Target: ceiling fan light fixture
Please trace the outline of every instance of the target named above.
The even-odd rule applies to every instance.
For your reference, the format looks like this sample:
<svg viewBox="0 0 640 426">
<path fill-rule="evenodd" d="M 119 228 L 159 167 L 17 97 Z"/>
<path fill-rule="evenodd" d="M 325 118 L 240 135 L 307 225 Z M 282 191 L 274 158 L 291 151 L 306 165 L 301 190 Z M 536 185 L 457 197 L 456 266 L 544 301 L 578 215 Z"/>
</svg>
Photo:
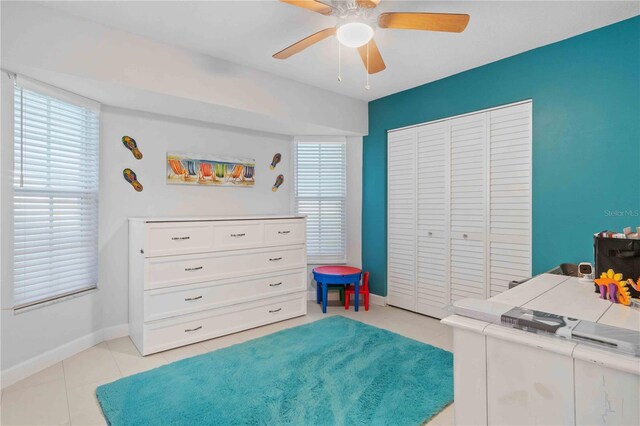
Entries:
<svg viewBox="0 0 640 426">
<path fill-rule="evenodd" d="M 368 24 L 361 22 L 348 22 L 339 26 L 337 29 L 336 35 L 339 42 L 346 47 L 356 48 L 367 44 L 372 38 L 374 34 L 373 28 Z"/>
</svg>

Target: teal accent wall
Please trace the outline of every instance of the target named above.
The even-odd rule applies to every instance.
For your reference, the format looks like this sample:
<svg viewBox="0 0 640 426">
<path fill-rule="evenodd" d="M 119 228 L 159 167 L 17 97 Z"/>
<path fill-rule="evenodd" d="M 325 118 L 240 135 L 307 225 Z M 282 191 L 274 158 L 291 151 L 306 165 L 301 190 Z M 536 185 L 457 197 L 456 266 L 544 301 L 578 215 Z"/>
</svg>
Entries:
<svg viewBox="0 0 640 426">
<path fill-rule="evenodd" d="M 363 159 L 363 203 L 362 232 L 363 267 L 371 273 L 370 284 L 372 293 L 386 296 L 386 190 L 387 130 L 493 107 L 527 99 L 533 99 L 533 273 L 537 274 L 564 262 L 593 261 L 592 234 L 603 229 L 620 230 L 627 226 L 640 227 L 640 16 L 618 23 L 383 98 L 369 102 L 369 135 L 364 138 Z"/>
</svg>

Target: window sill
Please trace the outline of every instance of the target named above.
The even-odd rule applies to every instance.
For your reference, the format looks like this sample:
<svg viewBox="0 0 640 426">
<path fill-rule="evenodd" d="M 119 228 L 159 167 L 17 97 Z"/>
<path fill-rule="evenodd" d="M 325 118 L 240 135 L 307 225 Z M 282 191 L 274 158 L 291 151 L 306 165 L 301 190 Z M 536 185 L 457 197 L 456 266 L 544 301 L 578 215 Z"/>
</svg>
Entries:
<svg viewBox="0 0 640 426">
<path fill-rule="evenodd" d="M 95 287 L 83 290 L 67 295 L 62 296 L 54 299 L 41 302 L 37 302 L 33 304 L 22 307 L 12 308 L 14 315 L 18 315 L 35 310 L 43 308 L 72 299 L 73 299 L 87 295 L 92 294 L 98 291 L 98 287 Z"/>
<path fill-rule="evenodd" d="M 348 262 L 345 260 L 333 261 L 330 260 L 326 261 L 308 261 L 307 264 L 309 266 L 318 266 L 337 265 L 348 265 Z"/>
</svg>

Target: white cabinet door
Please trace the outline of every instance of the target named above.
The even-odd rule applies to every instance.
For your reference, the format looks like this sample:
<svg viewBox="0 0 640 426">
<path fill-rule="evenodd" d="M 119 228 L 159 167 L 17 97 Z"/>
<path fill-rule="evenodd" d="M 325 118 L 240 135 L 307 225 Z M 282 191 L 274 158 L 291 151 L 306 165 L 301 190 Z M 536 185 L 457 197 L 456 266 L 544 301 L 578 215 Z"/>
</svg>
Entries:
<svg viewBox="0 0 640 426">
<path fill-rule="evenodd" d="M 489 296 L 494 296 L 508 289 L 508 281 L 524 279 L 531 276 L 531 161 L 531 102 L 496 110 L 490 112 L 489 176 L 490 194 L 489 237 Z"/>
<path fill-rule="evenodd" d="M 445 317 L 444 307 L 449 304 L 449 180 L 449 123 L 441 122 L 417 127 L 417 311 L 424 314 L 439 317 Z"/>
<path fill-rule="evenodd" d="M 573 425 L 586 423 L 576 423 L 575 419 L 573 359 L 566 353 L 558 353 L 489 336 L 486 340 L 487 378 L 487 411 L 489 425 Z"/>
<path fill-rule="evenodd" d="M 576 425 L 640 425 L 640 410 L 638 402 L 640 398 L 640 375 L 613 369 L 591 362 L 575 359 L 574 363 L 575 379 L 575 399 Z"/>
<path fill-rule="evenodd" d="M 388 303 L 436 317 L 445 317 L 443 307 L 465 297 L 484 299 L 506 291 L 509 281 L 531 277 L 531 112 L 532 104 L 528 102 L 388 132 Z"/>
<path fill-rule="evenodd" d="M 486 184 L 486 169 L 485 164 L 487 137 L 487 114 L 481 113 L 450 120 L 450 188 L 450 280 L 452 301 L 467 298 L 486 298 L 486 257 L 485 252 L 486 224 Z"/>
<path fill-rule="evenodd" d="M 387 300 L 389 304 L 407 309 L 416 310 L 416 278 L 415 274 L 416 266 L 416 209 L 415 204 L 416 186 L 415 182 L 416 128 L 411 128 L 388 133 L 388 205 L 387 209 L 388 219 L 388 256 L 387 275 L 388 291 Z"/>
</svg>

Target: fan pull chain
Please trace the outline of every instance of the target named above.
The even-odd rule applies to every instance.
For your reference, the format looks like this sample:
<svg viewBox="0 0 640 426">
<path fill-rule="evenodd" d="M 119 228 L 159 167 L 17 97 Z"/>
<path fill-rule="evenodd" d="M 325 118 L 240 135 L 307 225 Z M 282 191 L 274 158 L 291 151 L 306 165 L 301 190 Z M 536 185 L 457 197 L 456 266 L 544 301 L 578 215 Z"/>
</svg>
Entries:
<svg viewBox="0 0 640 426">
<path fill-rule="evenodd" d="M 341 44 L 338 40 L 338 74 L 337 78 L 340 83 L 342 81 L 341 70 Z"/>
<path fill-rule="evenodd" d="M 367 43 L 366 49 L 367 65 L 365 70 L 366 76 L 366 83 L 365 88 L 366 90 L 370 90 L 369 77 L 369 44 L 371 43 Z"/>
</svg>

